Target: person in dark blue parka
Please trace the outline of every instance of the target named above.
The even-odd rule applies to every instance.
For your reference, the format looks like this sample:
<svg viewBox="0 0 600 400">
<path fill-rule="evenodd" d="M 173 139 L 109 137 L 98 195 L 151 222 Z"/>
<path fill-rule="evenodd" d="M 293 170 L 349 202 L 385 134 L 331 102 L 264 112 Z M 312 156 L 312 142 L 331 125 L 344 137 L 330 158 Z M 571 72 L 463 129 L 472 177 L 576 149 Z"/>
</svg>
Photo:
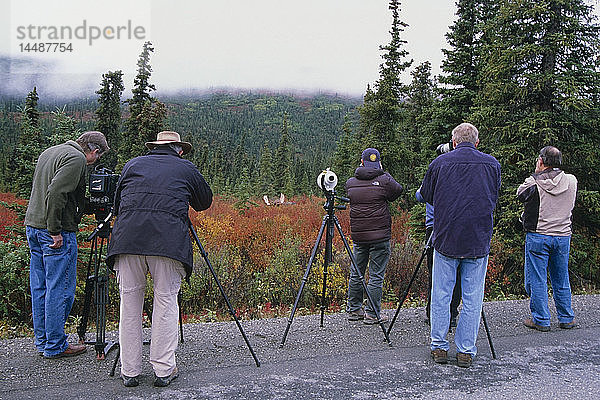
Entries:
<svg viewBox="0 0 600 400">
<path fill-rule="evenodd" d="M 178 311 L 177 296 L 183 278 L 191 274 L 193 262 L 192 245 L 188 231 L 188 216 L 189 206 L 198 211 L 207 209 L 212 204 L 212 191 L 193 163 L 181 157 L 192 149 L 190 143 L 181 141 L 178 133 L 169 131 L 159 132 L 156 141 L 145 143 L 150 150 L 147 155 L 136 157 L 125 164 L 116 189 L 114 213 L 116 217 L 108 250 L 107 263 L 115 267 L 120 293 L 120 320 L 119 331 L 121 367 L 121 375 L 125 386 L 137 386 L 142 369 L 142 312 L 147 270 L 153 276 L 154 292 L 150 361 L 155 373 L 154 386 L 167 386 L 179 373 L 174 359 L 177 345 L 177 331 Z"/>
</svg>

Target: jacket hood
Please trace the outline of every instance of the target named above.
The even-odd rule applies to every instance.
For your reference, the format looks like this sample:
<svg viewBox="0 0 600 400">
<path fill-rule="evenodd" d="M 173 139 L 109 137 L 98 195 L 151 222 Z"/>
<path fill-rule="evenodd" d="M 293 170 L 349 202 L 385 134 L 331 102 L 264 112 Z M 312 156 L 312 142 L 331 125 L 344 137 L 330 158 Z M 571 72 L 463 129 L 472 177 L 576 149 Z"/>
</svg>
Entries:
<svg viewBox="0 0 600 400">
<path fill-rule="evenodd" d="M 355 177 L 360 180 L 370 180 L 384 174 L 384 171 L 381 169 L 377 169 L 369 167 L 361 166 L 355 170 Z"/>
<path fill-rule="evenodd" d="M 569 186 L 569 182 L 564 172 L 557 168 L 553 168 L 555 169 L 546 170 L 539 173 L 532 175 L 535 181 L 539 188 L 552 195 L 557 195 L 562 193 L 568 190 Z"/>
</svg>

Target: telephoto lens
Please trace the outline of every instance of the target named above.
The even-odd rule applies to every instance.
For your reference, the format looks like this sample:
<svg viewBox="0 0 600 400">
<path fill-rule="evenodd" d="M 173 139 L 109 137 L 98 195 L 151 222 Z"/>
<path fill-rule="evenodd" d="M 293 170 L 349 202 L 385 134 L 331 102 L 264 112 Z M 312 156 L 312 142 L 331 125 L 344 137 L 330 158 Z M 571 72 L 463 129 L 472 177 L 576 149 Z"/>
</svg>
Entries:
<svg viewBox="0 0 600 400">
<path fill-rule="evenodd" d="M 440 155 L 444 153 L 447 153 L 453 149 L 452 141 L 447 143 L 443 143 L 437 146 L 436 151 L 438 155 Z"/>
<path fill-rule="evenodd" d="M 338 182 L 338 179 L 336 174 L 328 168 L 326 170 L 322 171 L 317 178 L 317 184 L 319 188 L 323 190 L 330 191 L 334 189 Z"/>
</svg>

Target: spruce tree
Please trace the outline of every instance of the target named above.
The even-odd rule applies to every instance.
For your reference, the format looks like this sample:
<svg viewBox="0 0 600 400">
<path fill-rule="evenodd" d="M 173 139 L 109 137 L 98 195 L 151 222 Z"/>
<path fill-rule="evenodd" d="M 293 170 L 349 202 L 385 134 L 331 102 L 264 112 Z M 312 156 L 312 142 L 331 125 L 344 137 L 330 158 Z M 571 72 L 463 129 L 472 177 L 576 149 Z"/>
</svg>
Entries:
<svg viewBox="0 0 600 400">
<path fill-rule="evenodd" d="M 81 132 L 76 127 L 75 120 L 66 113 L 64 105 L 62 109 L 57 107 L 55 111 L 52 112 L 52 116 L 54 120 L 55 124 L 52 135 L 49 138 L 49 145 L 51 146 L 60 144 L 65 142 L 68 140 L 76 140 L 80 136 Z"/>
<path fill-rule="evenodd" d="M 551 0 L 540 2 L 533 0 L 502 0 L 496 16 L 485 23 L 484 32 L 489 38 L 482 51 L 480 86 L 472 119 L 480 131 L 484 147 L 501 161 L 503 177 L 502 193 L 497 210 L 499 216 L 496 231 L 506 247 L 519 248 L 523 239 L 517 232 L 520 228 L 517 221 L 522 208 L 515 198 L 516 187 L 532 172 L 539 150 L 546 145 L 554 145 L 563 152 L 565 170 L 576 175 L 579 181 L 579 198 L 587 198 L 591 204 L 600 204 L 598 194 L 599 184 L 591 167 L 600 164 L 600 153 L 595 149 L 600 141 L 600 108 L 599 27 L 593 18 L 591 8 L 582 0 Z M 514 253 L 503 262 L 506 275 L 522 272 L 522 260 L 520 254 Z M 586 208 L 575 211 L 575 222 L 595 220 Z M 597 232 L 597 228 L 588 226 L 584 228 Z"/>
<path fill-rule="evenodd" d="M 257 194 L 261 196 L 265 195 L 270 196 L 276 194 L 274 188 L 274 181 L 273 164 L 271 150 L 267 141 L 263 145 L 261 152 L 258 169 L 258 192 Z"/>
<path fill-rule="evenodd" d="M 288 196 L 293 195 L 293 183 L 294 179 L 293 174 L 293 159 L 294 153 L 288 130 L 288 126 L 287 115 L 285 115 L 283 121 L 280 133 L 280 139 L 278 147 L 275 154 L 273 168 L 275 187 L 276 193 L 283 193 Z"/>
<path fill-rule="evenodd" d="M 401 34 L 408 25 L 399 19 L 400 0 L 391 0 L 388 5 L 392 13 L 391 40 L 386 46 L 380 46 L 380 50 L 384 51 L 382 57 L 384 61 L 380 66 L 380 76 L 374 86 L 375 90 L 368 88 L 364 97 L 364 104 L 359 109 L 360 117 L 358 138 L 363 138 L 364 146 L 376 147 L 384 154 L 389 155 L 387 151 L 391 142 L 395 139 L 395 132 L 403 117 L 401 100 L 406 96 L 406 85 L 401 82 L 400 75 L 412 65 L 413 59 L 408 59 L 409 53 L 404 47 L 407 42 L 401 38 Z"/>
<path fill-rule="evenodd" d="M 164 128 L 166 116 L 166 106 L 155 98 L 151 96 L 151 92 L 156 90 L 155 85 L 149 82 L 152 71 L 150 60 L 151 53 L 155 50 L 150 42 L 145 42 L 141 53 L 137 63 L 137 74 L 134 80 L 133 97 L 125 102 L 129 104 L 129 116 L 125 122 L 125 131 L 122 137 L 119 145 L 118 164 L 119 169 L 130 159 L 137 156 L 142 155 L 146 152 L 145 142 L 155 140 L 158 132 Z"/>
<path fill-rule="evenodd" d="M 95 112 L 96 118 L 96 129 L 104 134 L 111 150 L 102 157 L 102 163 L 109 169 L 114 170 L 117 164 L 117 157 L 120 138 L 121 120 L 121 98 L 124 88 L 122 76 L 122 71 L 118 70 L 114 72 L 110 71 L 102 75 L 101 88 L 95 92 L 98 94 L 98 107 Z"/>
<path fill-rule="evenodd" d="M 40 114 L 37 107 L 39 98 L 37 92 L 36 87 L 34 87 L 25 100 L 25 104 L 21 111 L 20 133 L 18 142 L 13 150 L 9 165 L 10 182 L 12 182 L 12 190 L 19 196 L 28 198 L 30 194 L 32 181 L 36 163 L 38 156 L 44 149 L 45 145 L 45 141 L 40 128 Z"/>
<path fill-rule="evenodd" d="M 380 151 L 384 168 L 389 171 L 395 176 L 401 175 L 406 170 L 412 170 L 413 166 L 405 163 L 404 154 L 407 145 L 403 134 L 400 130 L 407 116 L 407 111 L 404 101 L 407 95 L 407 86 L 401 82 L 400 76 L 412 65 L 413 60 L 408 58 L 408 52 L 404 47 L 407 42 L 401 37 L 403 31 L 408 25 L 400 20 L 400 0 L 390 0 L 389 5 L 392 14 L 391 39 L 388 44 L 379 48 L 384 52 L 382 56 L 384 62 L 380 65 L 379 78 L 375 83 L 374 88 L 368 85 L 364 97 L 364 103 L 358 108 L 359 116 L 358 128 L 349 136 L 343 134 L 342 139 L 346 142 L 341 144 L 335 154 L 334 159 L 344 175 L 350 176 L 354 172 L 350 165 L 356 160 L 360 160 L 361 151 L 368 147 L 375 147 Z"/>
</svg>

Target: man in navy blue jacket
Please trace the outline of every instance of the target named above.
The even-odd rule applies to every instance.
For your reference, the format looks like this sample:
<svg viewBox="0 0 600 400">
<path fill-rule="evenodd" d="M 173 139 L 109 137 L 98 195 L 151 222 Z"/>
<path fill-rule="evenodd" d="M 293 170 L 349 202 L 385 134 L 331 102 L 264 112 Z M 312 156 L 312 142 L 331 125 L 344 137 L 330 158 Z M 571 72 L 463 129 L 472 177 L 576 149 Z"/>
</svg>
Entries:
<svg viewBox="0 0 600 400">
<path fill-rule="evenodd" d="M 433 239 L 434 253 L 431 310 L 431 353 L 436 363 L 447 363 L 448 342 L 447 338 L 450 316 L 450 303 L 458 269 L 460 269 L 463 308 L 456 330 L 457 364 L 462 367 L 469 367 L 477 351 L 475 343 L 479 329 L 488 259 L 493 225 L 493 212 L 498 198 L 501 179 L 500 163 L 493 157 L 475 149 L 479 143 L 477 127 L 463 122 L 452 131 L 452 139 L 455 150 L 441 155 L 430 164 L 420 191 L 424 200 L 434 206 L 434 220 Z"/>
<path fill-rule="evenodd" d="M 121 367 L 121 375 L 125 386 L 137 386 L 142 369 L 142 310 L 147 270 L 153 276 L 154 292 L 150 361 L 155 373 L 154 386 L 168 386 L 178 374 L 175 358 L 178 336 L 177 328 L 178 312 L 177 296 L 182 279 L 191 273 L 193 262 L 192 246 L 188 230 L 188 213 L 190 204 L 196 211 L 206 210 L 212 203 L 212 191 L 196 167 L 181 156 L 191 151 L 191 143 L 181 141 L 178 133 L 169 131 L 159 132 L 156 141 L 145 143 L 150 150 L 147 155 L 134 158 L 125 164 L 118 183 L 115 198 L 115 221 L 106 261 L 116 269 L 120 295 L 120 311 L 119 332 Z"/>
</svg>

